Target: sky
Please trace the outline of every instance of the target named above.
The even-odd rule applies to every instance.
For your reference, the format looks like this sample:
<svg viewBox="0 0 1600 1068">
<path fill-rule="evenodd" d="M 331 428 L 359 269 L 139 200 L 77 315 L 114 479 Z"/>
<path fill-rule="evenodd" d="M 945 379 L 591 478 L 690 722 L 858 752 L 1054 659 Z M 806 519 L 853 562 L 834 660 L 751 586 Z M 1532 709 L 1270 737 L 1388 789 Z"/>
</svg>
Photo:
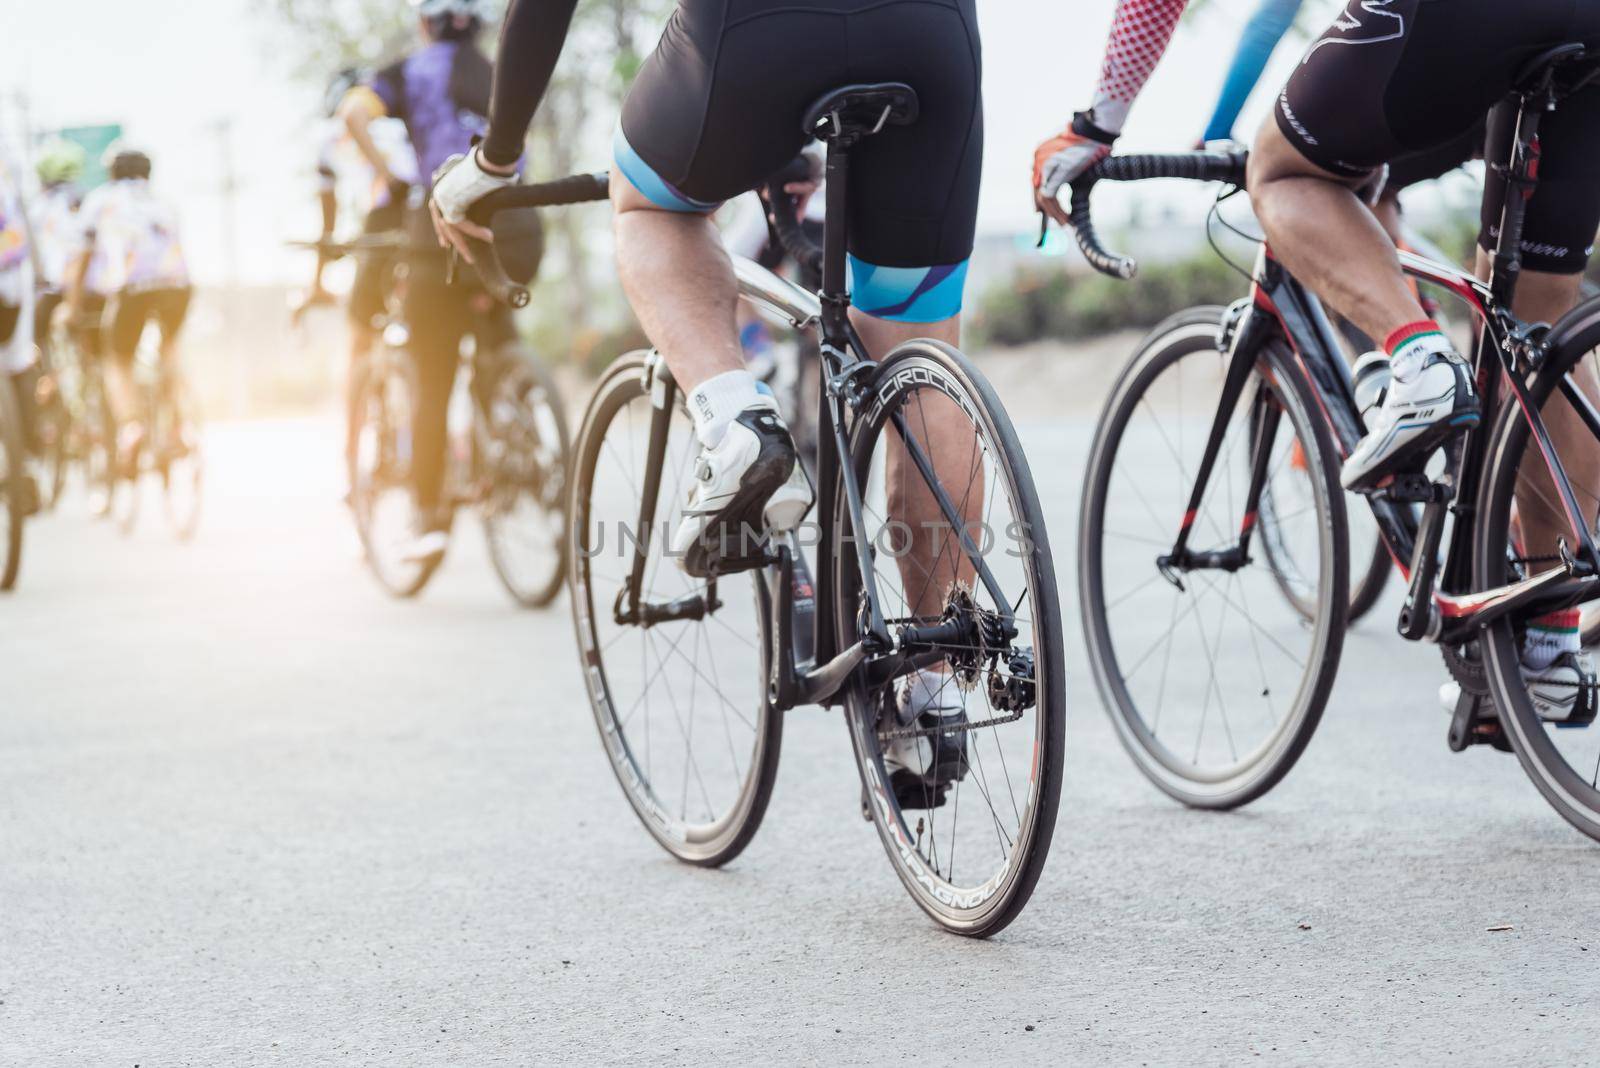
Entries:
<svg viewBox="0 0 1600 1068">
<path fill-rule="evenodd" d="M 0 137 L 17 135 L 22 100 L 34 129 L 117 121 L 156 158 L 155 183 L 180 207 L 191 259 L 201 283 L 224 283 L 233 272 L 248 282 L 273 283 L 301 280 L 304 262 L 283 247 L 289 237 L 311 237 L 316 227 L 312 174 L 316 143 L 313 131 L 321 91 L 291 78 L 292 58 L 252 0 L 81 0 L 43 5 L 2 0 L 6 33 L 0 36 Z M 985 50 L 986 146 L 980 229 L 988 233 L 1025 232 L 1034 226 L 1027 181 L 1034 146 L 1064 125 L 1071 112 L 1088 104 L 1115 0 L 978 0 Z M 1185 25 L 1130 118 L 1122 149 L 1175 150 L 1190 146 L 1205 123 L 1242 23 L 1257 0 L 1216 0 Z M 230 228 L 223 195 L 225 151 L 231 155 L 239 185 Z M 1263 84 L 1281 84 L 1300 49 L 1288 45 L 1276 58 Z M 1251 100 L 1239 132 L 1252 131 L 1265 113 L 1272 93 L 1264 90 Z M 1140 196 L 1198 203 L 1199 191 L 1170 187 Z M 1130 194 L 1119 189 L 1106 198 L 1112 212 Z M 225 235 L 236 234 L 232 258 Z M 1332 10 L 1333 0 L 1311 0 Z"/>
</svg>

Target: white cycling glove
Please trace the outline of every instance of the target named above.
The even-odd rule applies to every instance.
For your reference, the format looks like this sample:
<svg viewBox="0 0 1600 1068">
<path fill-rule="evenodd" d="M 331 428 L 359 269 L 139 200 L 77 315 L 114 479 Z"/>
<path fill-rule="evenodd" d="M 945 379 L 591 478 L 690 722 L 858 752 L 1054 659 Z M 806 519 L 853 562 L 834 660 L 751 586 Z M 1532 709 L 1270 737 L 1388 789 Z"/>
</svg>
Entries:
<svg viewBox="0 0 1600 1068">
<path fill-rule="evenodd" d="M 480 164 L 478 150 L 474 149 L 464 156 L 460 155 L 451 156 L 435 173 L 432 199 L 444 220 L 456 225 L 465 220 L 468 210 L 489 193 L 517 184 L 517 176 L 492 174 L 484 170 Z"/>
</svg>

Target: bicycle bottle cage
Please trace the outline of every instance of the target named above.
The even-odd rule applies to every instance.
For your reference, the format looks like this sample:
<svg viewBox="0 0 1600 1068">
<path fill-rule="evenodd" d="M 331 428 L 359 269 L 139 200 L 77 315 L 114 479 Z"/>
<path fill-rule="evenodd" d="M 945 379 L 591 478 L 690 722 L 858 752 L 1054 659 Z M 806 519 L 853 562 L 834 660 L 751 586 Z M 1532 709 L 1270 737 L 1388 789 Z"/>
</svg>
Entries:
<svg viewBox="0 0 1600 1068">
<path fill-rule="evenodd" d="M 904 83 L 879 83 L 847 85 L 826 94 L 808 108 L 802 122 L 802 130 L 807 137 L 815 137 L 840 147 L 848 147 L 892 124 L 902 126 L 914 124 L 921 110 L 916 91 Z"/>
</svg>

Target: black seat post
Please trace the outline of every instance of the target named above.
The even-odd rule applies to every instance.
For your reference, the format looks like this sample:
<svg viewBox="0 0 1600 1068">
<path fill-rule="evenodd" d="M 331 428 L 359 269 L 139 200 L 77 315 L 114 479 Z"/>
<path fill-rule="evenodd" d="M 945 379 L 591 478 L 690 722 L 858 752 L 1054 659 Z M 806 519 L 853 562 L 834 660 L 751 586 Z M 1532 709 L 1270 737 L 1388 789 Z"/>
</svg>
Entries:
<svg viewBox="0 0 1600 1068">
<path fill-rule="evenodd" d="M 1521 266 L 1521 248 L 1528 198 L 1537 183 L 1536 138 L 1546 102 L 1530 94 L 1509 97 L 1496 106 L 1497 116 L 1506 111 L 1516 112 L 1508 158 L 1487 160 L 1486 165 L 1500 173 L 1503 180 L 1503 200 L 1498 206 L 1498 234 L 1492 259 L 1491 292 L 1500 305 L 1510 308 Z"/>
<path fill-rule="evenodd" d="M 826 303 L 842 303 L 847 297 L 847 201 L 850 157 L 849 150 L 834 141 L 829 141 L 825 168 L 826 182 L 826 214 L 824 224 L 822 279 L 822 295 Z"/>
</svg>

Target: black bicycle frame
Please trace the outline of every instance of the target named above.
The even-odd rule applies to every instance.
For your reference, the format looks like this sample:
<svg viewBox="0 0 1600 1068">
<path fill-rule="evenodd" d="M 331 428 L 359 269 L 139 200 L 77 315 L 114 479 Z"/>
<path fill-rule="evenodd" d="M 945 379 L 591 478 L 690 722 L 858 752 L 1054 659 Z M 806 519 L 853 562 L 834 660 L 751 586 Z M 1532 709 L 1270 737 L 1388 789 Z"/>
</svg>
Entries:
<svg viewBox="0 0 1600 1068">
<path fill-rule="evenodd" d="M 838 703 L 844 686 L 864 663 L 868 666 L 867 685 L 877 685 L 942 654 L 920 648 L 923 636 L 938 633 L 938 627 L 903 626 L 893 635 L 881 607 L 858 474 L 849 460 L 851 414 L 863 402 L 862 381 L 876 366 L 850 321 L 845 254 L 849 151 L 834 143 L 827 157 L 827 207 L 818 326 L 821 376 L 818 418 L 819 438 L 833 446 L 818 449 L 815 490 L 819 503 L 819 556 L 809 662 L 795 662 L 793 634 L 794 577 L 798 563 L 788 544 L 771 545 L 763 582 L 757 582 L 762 612 L 773 621 L 768 694 L 776 707 Z M 649 363 L 647 383 L 653 410 L 637 529 L 639 541 L 629 575 L 614 607 L 618 623 L 646 626 L 668 621 L 700 619 L 719 608 L 713 579 L 704 593 L 666 604 L 641 602 L 649 538 L 654 537 L 655 509 L 678 389 L 658 357 Z M 943 516 L 952 526 L 1009 628 L 1013 623 L 1009 602 L 936 475 L 927 453 L 909 433 L 900 412 L 891 414 L 910 459 L 923 475 Z M 841 544 L 848 532 L 862 586 L 860 619 L 865 634 L 849 648 L 838 649 L 834 592 L 838 561 L 830 548 Z M 826 505 L 842 495 L 845 506 L 842 516 Z"/>
</svg>

